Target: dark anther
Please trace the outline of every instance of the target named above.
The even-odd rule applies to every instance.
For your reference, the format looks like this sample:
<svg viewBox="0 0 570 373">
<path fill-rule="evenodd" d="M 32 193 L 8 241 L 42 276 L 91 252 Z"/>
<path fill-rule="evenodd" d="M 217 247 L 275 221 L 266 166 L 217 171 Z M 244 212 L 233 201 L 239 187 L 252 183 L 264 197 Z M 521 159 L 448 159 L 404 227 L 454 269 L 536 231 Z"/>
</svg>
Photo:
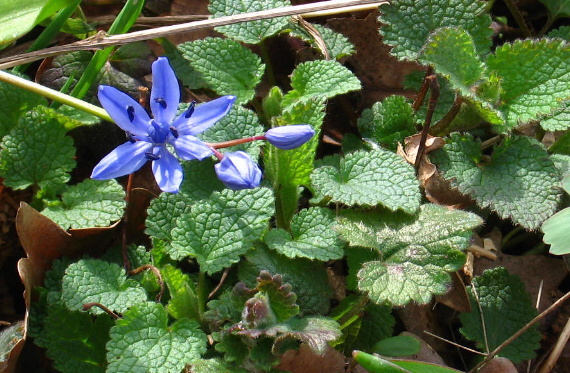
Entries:
<svg viewBox="0 0 570 373">
<path fill-rule="evenodd" d="M 166 109 L 167 105 L 166 101 L 162 98 L 154 98 L 155 102 L 159 103 L 163 109 Z"/>
<path fill-rule="evenodd" d="M 126 110 L 130 121 L 133 122 L 134 120 L 135 108 L 133 106 L 129 105 Z"/>
<path fill-rule="evenodd" d="M 176 137 L 176 140 L 179 136 L 179 133 L 177 129 L 175 127 L 171 126 L 169 127 L 171 128 L 169 128 L 171 132 L 175 139 Z"/>
<path fill-rule="evenodd" d="M 155 161 L 161 158 L 159 157 L 161 156 L 151 153 L 153 152 L 146 152 L 145 155 L 145 157 L 149 160 Z"/>
<path fill-rule="evenodd" d="M 194 111 L 196 102 L 194 101 L 192 101 L 189 106 L 184 115 L 186 119 L 187 118 L 190 118 L 192 115 Z"/>
<path fill-rule="evenodd" d="M 134 143 L 136 142 L 136 140 L 132 134 L 128 132 L 126 132 L 126 135 L 129 142 Z"/>
</svg>

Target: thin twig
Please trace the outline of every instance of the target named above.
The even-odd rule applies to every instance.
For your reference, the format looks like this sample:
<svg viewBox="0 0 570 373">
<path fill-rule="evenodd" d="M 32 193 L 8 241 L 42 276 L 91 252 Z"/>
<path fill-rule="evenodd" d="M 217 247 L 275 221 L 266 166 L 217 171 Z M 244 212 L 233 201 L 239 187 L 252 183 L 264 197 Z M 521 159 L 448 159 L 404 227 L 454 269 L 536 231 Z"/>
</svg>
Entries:
<svg viewBox="0 0 570 373">
<path fill-rule="evenodd" d="M 130 202 L 131 193 L 132 189 L 133 173 L 128 175 L 125 199 L 126 205 L 126 211 L 123 217 L 122 236 L 122 254 L 123 264 L 126 271 L 130 272 L 131 268 L 131 264 L 128 255 L 128 238 L 127 240 L 128 221 Z"/>
<path fill-rule="evenodd" d="M 444 338 L 434 334 L 428 331 L 424 330 L 423 333 L 435 338 L 441 340 L 454 346 L 465 350 L 475 354 L 478 354 L 484 356 L 488 355 L 484 353 L 464 346 Z"/>
<path fill-rule="evenodd" d="M 475 300 L 476 300 L 481 319 L 482 329 L 486 352 L 489 353 L 489 347 L 487 333 L 486 329 L 486 325 L 482 308 L 480 301 L 475 284 L 473 282 L 471 287 L 474 294 Z"/>
<path fill-rule="evenodd" d="M 225 281 L 229 273 L 230 268 L 229 267 L 225 269 L 219 282 L 217 286 L 209 293 L 208 298 L 209 299 L 213 298 L 213 297 L 221 287 Z"/>
<path fill-rule="evenodd" d="M 107 35 L 101 32 L 92 37 L 73 43 L 0 59 L 0 69 L 4 69 L 69 52 L 81 50 L 97 50 L 112 46 L 116 46 L 163 37 L 186 32 L 250 21 L 295 15 L 310 16 L 317 12 L 345 9 L 343 11 L 354 11 L 356 6 L 361 10 L 374 8 L 390 1 L 364 0 L 330 0 L 321 2 L 287 7 L 282 7 L 269 10 L 260 11 L 191 22 L 177 25 L 166 26 L 148 30 L 137 31 L 125 34 L 113 35 Z"/>
<path fill-rule="evenodd" d="M 426 147 L 425 141 L 426 142 L 430 127 L 435 107 L 439 98 L 440 91 L 438 81 L 436 75 L 431 75 L 425 78 L 428 82 L 431 91 L 429 101 L 428 108 L 423 128 L 422 129 L 420 141 L 419 145 L 418 150 L 414 164 L 415 168 L 418 170 Z"/>
<path fill-rule="evenodd" d="M 422 105 L 424 101 L 426 95 L 429 88 L 429 83 L 427 77 L 432 75 L 433 73 L 433 69 L 430 65 L 430 67 L 428 67 L 425 73 L 423 81 L 421 86 L 412 105 L 414 112 L 417 112 Z"/>
<path fill-rule="evenodd" d="M 505 3 L 509 9 L 509 10 L 515 19 L 517 23 L 526 37 L 528 37 L 532 36 L 532 33 L 527 24 L 522 14 L 519 9 L 513 1 L 514 0 L 504 0 Z"/>
<path fill-rule="evenodd" d="M 559 299 L 519 330 L 506 340 L 494 350 L 483 360 L 474 367 L 467 373 L 473 373 L 486 364 L 507 346 L 527 331 L 539 321 L 557 308 L 567 300 L 570 299 L 570 292 L 567 292 L 564 296 Z"/>
<path fill-rule="evenodd" d="M 100 303 L 95 302 L 92 302 L 84 304 L 82 308 L 84 312 L 89 310 L 93 307 L 98 307 L 114 319 L 119 319 L 120 317 L 115 313 L 105 306 Z"/>
<path fill-rule="evenodd" d="M 552 371 L 555 367 L 556 363 L 558 360 L 562 352 L 566 346 L 570 337 L 570 318 L 569 318 L 557 341 L 553 350 L 548 357 L 548 358 L 544 363 L 538 373 L 548 373 Z"/>
<path fill-rule="evenodd" d="M 163 279 L 161 274 L 157 267 L 154 266 L 150 264 L 146 264 L 139 267 L 128 272 L 130 276 L 131 275 L 135 275 L 141 273 L 142 271 L 149 270 L 155 275 L 159 284 L 160 288 L 160 290 L 156 297 L 156 301 L 160 303 L 165 288 Z"/>
<path fill-rule="evenodd" d="M 435 124 L 430 129 L 430 134 L 434 136 L 442 135 L 443 133 L 455 118 L 459 112 L 464 101 L 465 100 L 461 97 L 457 93 L 453 103 L 449 111 Z"/>
</svg>

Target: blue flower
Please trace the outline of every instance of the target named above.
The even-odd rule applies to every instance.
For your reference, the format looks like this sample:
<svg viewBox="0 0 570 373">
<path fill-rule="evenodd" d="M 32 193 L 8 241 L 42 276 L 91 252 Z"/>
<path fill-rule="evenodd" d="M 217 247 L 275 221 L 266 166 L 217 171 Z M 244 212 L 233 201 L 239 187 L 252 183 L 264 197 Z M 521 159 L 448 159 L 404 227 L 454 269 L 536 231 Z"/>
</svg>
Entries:
<svg viewBox="0 0 570 373">
<path fill-rule="evenodd" d="M 238 151 L 231 153 L 226 153 L 221 161 L 214 166 L 218 177 L 229 189 L 238 190 L 254 188 L 259 186 L 261 180 L 262 172 L 257 164 L 252 160 L 248 154 L 242 151 Z"/>
<path fill-rule="evenodd" d="M 316 132 L 310 127 L 312 126 L 304 124 L 305 125 L 291 125 L 276 127 L 271 129 L 266 132 L 264 137 L 273 145 L 278 148 L 286 150 L 297 148 L 307 142 Z"/>
<path fill-rule="evenodd" d="M 160 57 L 152 65 L 153 80 L 150 101 L 150 106 L 154 119 L 150 117 L 142 106 L 131 97 L 111 86 L 99 86 L 98 100 L 120 128 L 128 133 L 130 140 L 119 146 L 101 160 L 94 168 L 91 177 L 100 180 L 112 179 L 132 173 L 141 168 L 149 159 L 152 163 L 152 170 L 158 185 L 163 192 L 177 193 L 183 178 L 182 168 L 176 157 L 167 149 L 167 144 L 171 145 L 178 157 L 184 160 L 201 160 L 213 154 L 212 148 L 194 136 L 205 131 L 228 113 L 235 100 L 235 96 L 224 96 L 212 101 L 195 107 L 193 102 L 186 111 L 178 116 L 176 114 L 180 98 L 180 92 L 178 82 L 167 58 Z"/>
</svg>

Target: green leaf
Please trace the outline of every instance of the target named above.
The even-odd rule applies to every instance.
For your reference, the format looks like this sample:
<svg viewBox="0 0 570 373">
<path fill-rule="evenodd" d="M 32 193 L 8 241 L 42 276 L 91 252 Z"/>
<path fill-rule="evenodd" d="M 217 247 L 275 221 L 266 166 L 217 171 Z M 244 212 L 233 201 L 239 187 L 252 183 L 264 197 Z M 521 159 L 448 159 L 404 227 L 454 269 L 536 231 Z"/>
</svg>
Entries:
<svg viewBox="0 0 570 373">
<path fill-rule="evenodd" d="M 178 219 L 179 219 L 189 211 L 190 207 L 189 202 L 191 201 L 182 193 L 173 194 L 171 193 L 162 193 L 159 197 L 152 200 L 148 209 L 147 212 L 146 226 L 145 233 L 154 238 L 170 242 L 172 240 L 171 233 L 172 230 L 175 226 Z M 195 163 L 193 162 L 187 162 L 186 164 L 191 163 Z"/>
<path fill-rule="evenodd" d="M 381 4 L 380 9 L 382 14 L 378 20 L 385 25 L 379 29 L 383 37 L 383 42 L 392 47 L 391 53 L 399 59 L 411 61 L 418 59 L 420 52 L 431 33 L 439 28 L 460 26 L 472 36 L 478 54 L 482 55 L 489 52 L 493 32 L 490 28 L 491 20 L 485 9 L 486 3 L 482 1 L 462 0 L 427 0 L 419 2 L 414 0 L 395 0 L 387 4 Z"/>
<path fill-rule="evenodd" d="M 276 228 L 269 231 L 265 237 L 265 241 L 270 248 L 290 258 L 303 257 L 314 260 L 324 261 L 343 258 L 344 252 L 344 244 L 338 237 L 338 235 L 332 228 L 335 223 L 335 217 L 333 212 L 327 208 L 312 207 L 301 211 L 293 217 L 291 224 L 291 234 L 285 230 Z"/>
<path fill-rule="evenodd" d="M 3 138 L 0 150 L 0 174 L 4 179 L 4 184 L 15 189 L 24 189 L 31 185 L 39 186 L 41 188 L 51 185 L 59 186 L 66 183 L 70 177 L 69 173 L 75 166 L 75 149 L 71 137 L 66 136 L 66 129 L 55 119 L 42 110 L 34 110 L 23 116 L 15 127 Z"/>
<path fill-rule="evenodd" d="M 284 106 L 288 106 L 298 100 L 303 101 L 322 97 L 329 98 L 352 91 L 361 89 L 361 84 L 357 77 L 349 70 L 338 62 L 331 60 L 316 60 L 299 64 L 293 72 L 291 79 L 291 83 L 293 90 L 286 94 L 284 98 Z"/>
<path fill-rule="evenodd" d="M 215 359 L 199 359 L 192 362 L 189 373 L 248 373 L 248 371 L 244 369 L 237 367 L 233 364 L 214 358 Z"/>
<path fill-rule="evenodd" d="M 220 95 L 230 94 L 237 96 L 236 103 L 245 103 L 252 99 L 255 93 L 255 88 L 260 81 L 265 68 L 258 56 L 232 39 L 206 38 L 181 44 L 177 47 L 193 68 L 199 72 L 208 86 Z"/>
<path fill-rule="evenodd" d="M 555 255 L 564 255 L 570 253 L 570 230 L 567 229 L 570 225 L 570 208 L 565 208 L 549 218 L 542 225 L 541 229 L 544 233 L 543 239 L 545 243 L 551 245 L 549 252 Z M 570 176 L 566 176 L 563 180 L 563 187 L 566 193 L 570 193 Z"/>
<path fill-rule="evenodd" d="M 509 274 L 505 268 L 499 267 L 484 271 L 481 276 L 474 278 L 472 286 L 467 288 L 472 306 L 472 312 L 459 314 L 463 327 L 459 330 L 467 338 L 477 343 L 477 347 L 483 351 L 492 351 L 536 316 L 537 312 L 529 295 L 525 290 L 525 285 L 518 276 Z M 541 336 L 535 325 L 501 351 L 499 355 L 507 358 L 515 364 L 536 357 L 534 350 L 540 347 L 539 343 Z M 472 288 L 476 288 L 476 294 Z"/>
<path fill-rule="evenodd" d="M 481 163 L 482 155 L 479 142 L 475 141 L 470 135 L 453 134 L 444 148 L 432 153 L 431 158 L 445 178 L 462 193 L 468 194 L 475 199 L 481 207 L 488 207 L 495 211 L 503 218 L 509 218 L 528 229 L 536 229 L 555 212 L 561 195 L 558 186 L 560 179 L 559 173 L 543 146 L 535 140 L 527 137 L 507 137 L 501 145 L 496 147 L 489 162 Z"/>
<path fill-rule="evenodd" d="M 70 5 L 72 0 L 30 0 L 23 2 L 14 2 L 10 0 L 0 0 L 0 19 L 2 19 L 2 28 L 0 32 L 0 45 L 6 44 L 20 37 L 25 34 L 42 21 L 58 11 Z"/>
<path fill-rule="evenodd" d="M 346 36 L 320 24 L 311 24 L 319 33 L 323 40 L 330 57 L 337 60 L 355 54 L 355 47 Z M 299 37 L 306 42 L 310 43 L 313 48 L 318 48 L 316 40 L 303 28 L 296 25 L 291 32 L 291 36 Z"/>
<path fill-rule="evenodd" d="M 448 272 L 458 270 L 464 263 L 465 259 L 461 250 L 468 246 L 472 230 L 483 222 L 477 215 L 459 210 L 449 210 L 441 206 L 429 204 L 421 206 L 419 214 L 412 221 L 409 216 L 400 221 L 393 213 L 381 215 L 376 212 L 368 214 L 356 214 L 341 218 L 336 229 L 350 245 L 370 248 L 377 252 L 378 260 L 365 262 L 358 273 L 358 286 L 360 290 L 368 292 L 370 299 L 376 303 L 389 302 L 395 305 L 403 305 L 411 301 L 422 303 L 429 302 L 433 294 L 441 294 L 447 291 L 451 280 Z"/>
<path fill-rule="evenodd" d="M 416 132 L 412 108 L 404 96 L 389 96 L 381 102 L 377 102 L 370 108 L 364 110 L 357 123 L 361 134 L 364 138 L 369 138 L 381 145 L 385 146 L 394 151 L 397 149 L 397 144 L 403 141 L 405 137 L 410 136 Z"/>
<path fill-rule="evenodd" d="M 167 312 L 161 304 L 149 302 L 135 306 L 125 313 L 123 318 L 118 320 L 110 332 L 111 339 L 107 344 L 108 373 L 147 372 L 159 373 L 176 372 L 181 372 L 185 365 L 200 357 L 206 350 L 207 337 L 200 329 L 197 322 L 184 319 L 179 320 L 169 325 Z"/>
<path fill-rule="evenodd" d="M 33 108 L 39 105 L 44 105 L 48 102 L 41 96 L 21 88 L 16 87 L 6 82 L 0 82 L 0 101 L 2 104 L 0 107 L 0 139 L 8 133 L 11 129 L 17 125 L 20 117 Z"/>
<path fill-rule="evenodd" d="M 566 40 L 567 42 L 570 41 L 570 26 L 562 26 L 549 32 L 547 35 L 550 38 L 560 38 Z"/>
<path fill-rule="evenodd" d="M 567 130 L 570 126 L 570 100 L 566 100 L 561 103 L 561 105 L 545 116 L 540 120 L 540 124 L 543 129 L 547 131 L 562 131 Z"/>
<path fill-rule="evenodd" d="M 341 334 L 339 326 L 337 322 L 327 317 L 321 317 L 314 316 L 310 317 L 305 317 L 301 319 L 295 318 L 285 322 L 288 328 L 282 331 L 282 335 L 277 340 L 288 338 L 293 338 L 304 342 L 313 351 L 318 354 L 324 354 L 329 343 L 339 338 Z"/>
<path fill-rule="evenodd" d="M 409 335 L 401 335 L 383 339 L 374 345 L 373 350 L 375 353 L 386 356 L 398 357 L 414 355 L 419 353 L 421 346 L 420 340 Z"/>
<path fill-rule="evenodd" d="M 284 283 L 289 283 L 295 291 L 297 298 L 297 303 L 300 308 L 300 314 L 326 314 L 330 306 L 330 299 L 333 295 L 332 290 L 329 284 L 325 268 L 318 262 L 308 260 L 299 258 L 295 259 L 290 259 L 267 249 L 263 247 L 257 247 L 246 254 L 245 259 L 239 266 L 238 276 L 239 280 L 244 282 L 248 287 L 254 287 L 258 275 L 261 270 L 266 270 L 271 273 L 282 274 Z"/>
<path fill-rule="evenodd" d="M 0 366 L 7 372 L 10 368 L 6 368 L 13 365 L 14 367 L 19 348 L 17 346 L 22 344 L 26 333 L 26 327 L 24 321 L 22 320 L 6 326 L 0 331 Z"/>
<path fill-rule="evenodd" d="M 561 105 L 561 100 L 566 100 L 570 95 L 570 45 L 559 39 L 548 39 L 532 40 L 518 40 L 513 43 L 507 43 L 497 48 L 494 55 L 490 56 L 487 62 L 490 71 L 495 71 L 500 78 L 502 91 L 500 109 L 504 115 L 508 127 L 512 128 L 522 123 L 526 123 L 537 120 L 541 117 L 550 113 Z"/>
<path fill-rule="evenodd" d="M 104 227 L 108 226 L 110 222 L 114 222 L 120 220 L 124 212 L 126 204 L 124 200 L 125 194 L 121 185 L 115 180 L 110 180 L 102 181 L 90 179 L 85 179 L 84 181 L 68 188 L 61 196 L 61 203 L 49 206 L 41 212 L 42 214 L 53 220 L 64 229 L 73 228 L 73 229 L 95 227 Z"/>
<path fill-rule="evenodd" d="M 437 365 L 430 363 L 421 362 L 409 360 L 387 360 L 379 356 L 371 355 L 361 351 L 355 351 L 353 355 L 356 361 L 370 373 L 461 373 L 460 371 L 446 367 Z"/>
<path fill-rule="evenodd" d="M 81 310 L 84 304 L 92 302 L 100 303 L 113 311 L 123 313 L 130 307 L 147 300 L 147 295 L 144 289 L 136 281 L 127 278 L 125 270 L 116 264 L 96 259 L 82 259 L 68 266 L 62 281 L 62 299 L 67 307 L 71 310 Z M 89 311 L 94 314 L 100 314 L 104 312 L 97 307 L 94 307 Z"/>
<path fill-rule="evenodd" d="M 214 273 L 239 261 L 239 256 L 244 254 L 252 247 L 252 243 L 263 235 L 267 229 L 269 220 L 273 214 L 273 199 L 272 192 L 266 188 L 259 188 L 239 191 L 225 190 L 221 192 L 214 192 L 209 200 L 197 202 L 193 205 L 189 214 L 183 219 L 179 219 L 172 233 L 173 242 L 169 255 L 174 259 L 178 260 L 188 256 L 196 257 L 201 270 L 210 273 Z"/>
<path fill-rule="evenodd" d="M 570 1 L 566 0 L 539 0 L 544 4 L 548 10 L 552 19 L 556 19 L 562 17 L 570 17 Z"/>
<path fill-rule="evenodd" d="M 275 35 L 286 28 L 288 21 L 286 17 L 276 17 L 273 18 L 230 25 L 217 27 L 215 29 L 230 38 L 247 43 L 254 44 L 258 44 L 266 38 Z M 211 0 L 208 9 L 214 18 L 225 16 L 235 15 L 243 13 L 267 10 L 275 8 L 290 6 L 292 4 L 287 0 L 251 0 L 246 2 L 239 0 Z"/>
<path fill-rule="evenodd" d="M 179 269 L 171 265 L 165 265 L 161 270 L 161 274 L 170 294 L 170 299 L 166 308 L 169 314 L 178 320 L 185 318 L 192 320 L 200 320 L 199 302 L 196 291 L 195 285 L 190 278 Z"/>
<path fill-rule="evenodd" d="M 102 373 L 106 371 L 105 344 L 109 339 L 109 331 L 113 324 L 113 320 L 108 315 L 104 314 L 94 318 L 90 314 L 83 312 L 71 311 L 60 305 L 49 305 L 47 317 L 44 322 L 43 347 L 47 348 L 47 356 L 54 361 L 54 368 L 63 373 L 74 373 L 78 372 L 91 373 Z"/>
<path fill-rule="evenodd" d="M 337 154 L 325 158 L 318 163 L 311 176 L 313 187 L 317 200 L 327 197 L 333 202 L 339 202 L 348 205 L 360 205 L 371 206 L 382 205 L 394 211 L 399 209 L 412 214 L 419 208 L 420 202 L 419 188 L 414 169 L 402 158 L 394 153 L 381 149 L 376 149 L 369 152 L 361 151 L 346 154 L 344 158 Z"/>
</svg>

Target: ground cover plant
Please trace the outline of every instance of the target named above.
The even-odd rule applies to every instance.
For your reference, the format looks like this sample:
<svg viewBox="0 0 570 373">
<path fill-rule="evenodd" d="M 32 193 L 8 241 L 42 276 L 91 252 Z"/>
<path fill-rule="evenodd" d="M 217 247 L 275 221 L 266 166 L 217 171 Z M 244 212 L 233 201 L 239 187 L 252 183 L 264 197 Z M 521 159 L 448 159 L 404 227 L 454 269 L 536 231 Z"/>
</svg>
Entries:
<svg viewBox="0 0 570 373">
<path fill-rule="evenodd" d="M 287 0 L 124 1 L 113 4 L 71 0 L 36 0 L 21 4 L 0 0 L 0 69 L 0 205 L 1 247 L 0 369 L 4 372 L 505 372 L 568 372 L 568 285 L 570 162 L 570 9 L 567 0 L 523 1 L 424 0 L 291 2 Z"/>
</svg>

